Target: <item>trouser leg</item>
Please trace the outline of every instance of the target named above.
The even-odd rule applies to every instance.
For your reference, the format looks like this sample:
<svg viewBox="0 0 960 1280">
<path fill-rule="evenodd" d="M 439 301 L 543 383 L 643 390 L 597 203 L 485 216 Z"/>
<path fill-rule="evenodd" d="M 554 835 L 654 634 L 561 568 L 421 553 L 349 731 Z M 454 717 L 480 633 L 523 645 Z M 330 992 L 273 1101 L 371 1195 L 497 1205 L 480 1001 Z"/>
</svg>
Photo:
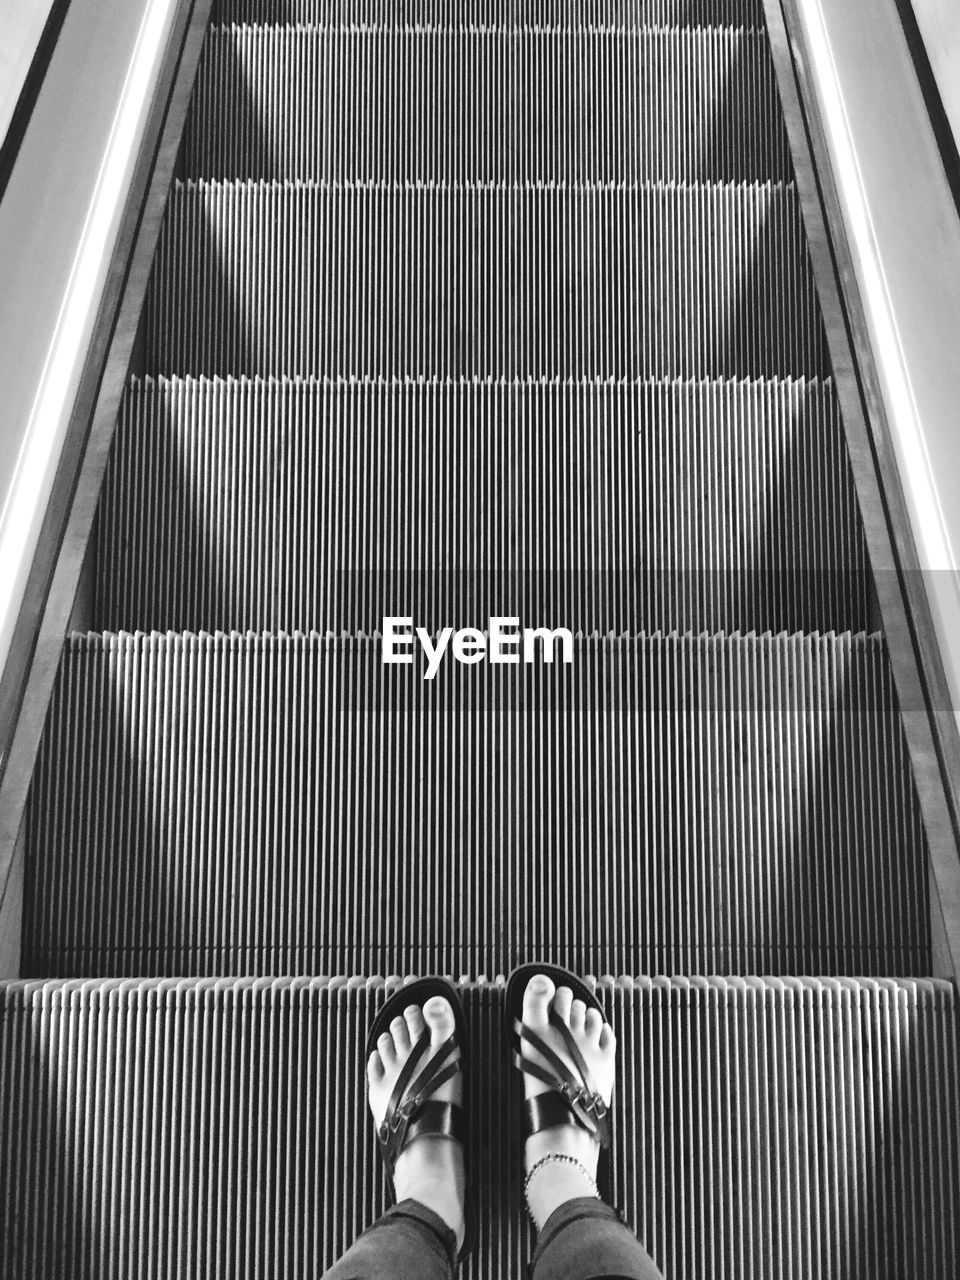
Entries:
<svg viewBox="0 0 960 1280">
<path fill-rule="evenodd" d="M 322 1280 L 450 1280 L 454 1276 L 456 1245 L 455 1234 L 436 1213 L 414 1200 L 405 1200 L 393 1207 L 357 1239 L 351 1247 L 325 1274 Z"/>
<path fill-rule="evenodd" d="M 623 1223 L 614 1208 L 593 1198 L 571 1200 L 551 1214 L 539 1235 L 532 1266 L 532 1280 L 663 1280 L 662 1274 L 633 1233 Z"/>
</svg>

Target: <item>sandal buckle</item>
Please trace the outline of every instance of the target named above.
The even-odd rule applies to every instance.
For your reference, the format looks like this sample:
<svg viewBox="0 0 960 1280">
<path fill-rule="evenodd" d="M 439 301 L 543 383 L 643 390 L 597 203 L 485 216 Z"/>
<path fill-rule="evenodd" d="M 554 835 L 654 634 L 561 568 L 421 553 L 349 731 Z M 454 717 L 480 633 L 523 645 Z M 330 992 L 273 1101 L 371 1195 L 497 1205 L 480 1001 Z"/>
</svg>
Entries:
<svg viewBox="0 0 960 1280">
<path fill-rule="evenodd" d="M 561 1086 L 561 1092 L 568 1102 L 589 1109 L 588 1104 L 586 1100 L 589 1096 L 582 1085 L 578 1086 L 566 1081 Z"/>
<path fill-rule="evenodd" d="M 381 1126 L 378 1135 L 382 1144 L 387 1148 L 391 1148 L 398 1154 L 403 1148 L 406 1132 L 409 1125 L 409 1116 L 401 1113 L 399 1108 L 388 1124 L 384 1122 Z"/>
<path fill-rule="evenodd" d="M 407 1099 L 401 1106 L 397 1108 L 392 1117 L 390 1123 L 391 1130 L 395 1133 L 397 1132 L 408 1123 L 413 1110 L 412 1099 Z"/>
<path fill-rule="evenodd" d="M 598 1094 L 593 1094 L 591 1103 L 587 1105 L 587 1109 L 600 1120 L 605 1119 L 609 1111 L 609 1107 Z"/>
<path fill-rule="evenodd" d="M 403 1104 L 395 1110 L 389 1121 L 382 1122 L 378 1132 L 381 1142 L 386 1143 L 393 1139 L 399 1149 L 402 1145 L 410 1120 L 420 1101 L 419 1094 L 405 1100 Z"/>
<path fill-rule="evenodd" d="M 575 1086 L 568 1082 L 564 1082 L 560 1091 L 569 1103 L 579 1107 L 588 1114 L 600 1121 L 605 1119 L 609 1111 L 609 1107 L 598 1094 L 588 1091 L 585 1085 Z"/>
</svg>

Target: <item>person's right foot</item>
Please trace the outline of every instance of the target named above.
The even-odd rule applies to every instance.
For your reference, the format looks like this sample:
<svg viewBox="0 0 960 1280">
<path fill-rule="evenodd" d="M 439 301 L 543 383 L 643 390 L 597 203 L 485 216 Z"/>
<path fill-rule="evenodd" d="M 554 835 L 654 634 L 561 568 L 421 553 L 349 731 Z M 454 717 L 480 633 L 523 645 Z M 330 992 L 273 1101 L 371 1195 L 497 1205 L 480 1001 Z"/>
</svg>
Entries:
<svg viewBox="0 0 960 1280">
<path fill-rule="evenodd" d="M 579 1072 L 570 1058 L 561 1035 L 549 1022 L 551 1002 L 554 1010 L 570 1029 L 603 1101 L 609 1105 L 614 1085 L 616 1041 L 612 1030 L 597 1010 L 588 1008 L 582 1000 L 575 999 L 569 987 L 556 988 L 547 975 L 535 975 L 527 985 L 523 1000 L 523 1024 L 536 1033 L 569 1067 L 574 1077 L 579 1079 Z M 552 1212 L 568 1200 L 593 1194 L 593 1187 L 576 1164 L 551 1161 L 540 1168 L 528 1185 L 528 1203 L 537 1228 L 541 1228 Z M 527 1138 L 525 1152 L 525 1168 L 528 1172 L 545 1155 L 557 1153 L 577 1159 L 595 1183 L 600 1148 L 599 1139 L 572 1123 L 549 1128 Z M 532 1074 L 523 1073 L 525 1096 L 529 1099 L 551 1088 Z M 521 1040 L 522 1058 L 553 1069 L 531 1044 Z"/>
<path fill-rule="evenodd" d="M 411 1197 L 436 1212 L 455 1232 L 458 1251 L 463 1242 L 465 1182 L 464 1153 L 461 1143 L 445 1137 L 422 1136 L 409 1143 L 397 1157 L 394 1172 L 394 1189 L 397 1202 Z M 422 1071 L 456 1028 L 454 1012 L 448 1000 L 440 995 L 430 998 L 422 1008 L 413 1003 L 390 1024 L 390 1029 L 379 1037 L 376 1050 L 371 1053 L 367 1066 L 368 1096 L 375 1126 L 380 1127 L 398 1078 L 412 1050 L 427 1026 L 430 1031 L 430 1047 L 418 1065 L 418 1071 Z M 462 1076 L 458 1074 L 435 1090 L 431 1097 L 437 1101 L 462 1105 L 463 1089 Z M 458 1046 L 450 1061 L 460 1057 Z"/>
</svg>

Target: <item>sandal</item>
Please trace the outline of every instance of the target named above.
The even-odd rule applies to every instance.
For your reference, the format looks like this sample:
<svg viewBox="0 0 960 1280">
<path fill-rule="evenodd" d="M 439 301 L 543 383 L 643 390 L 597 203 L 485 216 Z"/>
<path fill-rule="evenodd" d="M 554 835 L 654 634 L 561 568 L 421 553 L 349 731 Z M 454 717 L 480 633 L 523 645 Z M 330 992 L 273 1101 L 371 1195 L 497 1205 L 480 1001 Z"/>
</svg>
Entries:
<svg viewBox="0 0 960 1280">
<path fill-rule="evenodd" d="M 466 1148 L 467 1125 L 464 1105 L 436 1100 L 434 1095 L 441 1086 L 461 1072 L 466 1043 L 466 1025 L 459 993 L 453 984 L 440 977 L 426 977 L 410 982 L 392 994 L 376 1017 L 367 1036 L 366 1061 L 377 1047 L 378 1038 L 389 1031 L 390 1023 L 412 1005 L 422 1006 L 435 995 L 448 999 L 454 1013 L 455 1029 L 414 1079 L 414 1074 L 430 1045 L 431 1030 L 426 1027 L 402 1067 L 387 1106 L 384 1118 L 377 1131 L 378 1147 L 392 1184 L 397 1158 L 410 1143 L 424 1136 L 445 1137 L 459 1142 Z M 465 1203 L 464 1239 L 456 1260 L 460 1261 L 475 1247 L 476 1227 L 472 1201 L 468 1194 Z M 451 1055 L 459 1047 L 460 1057 L 450 1062 Z"/>
<path fill-rule="evenodd" d="M 539 974 L 548 976 L 557 987 L 568 986 L 575 998 L 604 1014 L 601 1002 L 582 980 L 566 970 L 554 965 L 534 963 L 525 965 L 513 971 L 507 983 L 505 998 L 505 1011 L 514 1064 L 521 1073 L 532 1075 L 550 1087 L 548 1091 L 523 1101 L 522 1121 L 525 1139 L 545 1129 L 565 1125 L 575 1125 L 591 1134 L 599 1141 L 601 1149 L 597 1173 L 597 1184 L 601 1197 L 609 1203 L 611 1198 L 610 1154 L 611 1136 L 610 1109 L 598 1092 L 588 1067 L 569 1027 L 550 1009 L 549 1022 L 560 1034 L 579 1077 L 571 1071 L 570 1066 L 534 1032 L 522 1024 L 523 997 L 530 979 Z M 549 1063 L 549 1067 L 522 1057 L 521 1041 L 528 1043 Z"/>
</svg>

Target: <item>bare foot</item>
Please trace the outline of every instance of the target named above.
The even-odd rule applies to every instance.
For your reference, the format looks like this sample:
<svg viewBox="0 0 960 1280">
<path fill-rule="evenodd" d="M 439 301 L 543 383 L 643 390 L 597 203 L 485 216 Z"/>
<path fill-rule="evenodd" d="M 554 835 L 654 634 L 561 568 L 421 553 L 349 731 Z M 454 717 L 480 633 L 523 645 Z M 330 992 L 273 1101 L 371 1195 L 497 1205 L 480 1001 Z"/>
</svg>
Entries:
<svg viewBox="0 0 960 1280">
<path fill-rule="evenodd" d="M 540 1037 L 570 1067 L 575 1079 L 579 1074 L 567 1051 L 561 1034 L 548 1023 L 551 1001 L 555 1011 L 570 1028 L 602 1098 L 609 1105 L 614 1085 L 616 1041 L 612 1030 L 597 1010 L 588 1008 L 582 1000 L 574 999 L 570 987 L 557 988 L 547 975 L 535 975 L 528 984 L 523 998 L 523 1023 Z M 528 1202 L 536 1225 L 539 1230 L 553 1211 L 568 1200 L 593 1194 L 593 1187 L 576 1166 L 552 1161 L 541 1167 L 528 1186 Z M 599 1139 L 572 1124 L 545 1129 L 527 1139 L 525 1151 L 525 1167 L 528 1172 L 547 1153 L 559 1153 L 576 1157 L 595 1181 L 600 1149 Z M 530 1098 L 548 1090 L 549 1086 L 532 1075 L 524 1074 L 525 1097 Z M 554 1070 L 532 1046 L 521 1040 L 522 1057 Z"/>
<path fill-rule="evenodd" d="M 456 1234 L 458 1250 L 463 1241 L 465 1182 L 463 1146 L 450 1138 L 423 1136 L 412 1141 L 397 1158 L 394 1174 L 396 1202 L 412 1198 L 436 1212 Z M 377 1049 L 370 1056 L 367 1069 L 369 1102 L 375 1125 L 380 1128 L 399 1073 L 427 1024 L 431 1032 L 430 1046 L 418 1064 L 415 1076 L 426 1066 L 436 1051 L 455 1029 L 454 1015 L 448 999 L 434 995 L 422 1008 L 413 1004 L 391 1022 L 389 1031 L 380 1036 Z M 460 1073 L 439 1087 L 433 1096 L 435 1100 L 462 1104 L 463 1085 Z M 457 1060 L 460 1051 L 458 1047 L 448 1061 Z"/>
</svg>

